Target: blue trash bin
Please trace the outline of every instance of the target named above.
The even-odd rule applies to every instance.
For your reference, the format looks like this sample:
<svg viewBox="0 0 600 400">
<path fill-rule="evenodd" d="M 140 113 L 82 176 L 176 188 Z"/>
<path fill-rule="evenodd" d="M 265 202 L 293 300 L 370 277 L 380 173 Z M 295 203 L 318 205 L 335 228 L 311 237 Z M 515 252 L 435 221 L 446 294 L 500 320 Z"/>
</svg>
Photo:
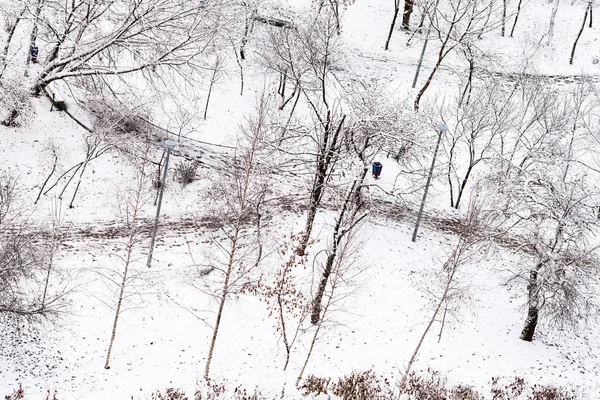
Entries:
<svg viewBox="0 0 600 400">
<path fill-rule="evenodd" d="M 379 177 L 382 171 L 382 164 L 379 162 L 373 162 L 372 165 L 372 174 L 375 179 L 379 179 Z"/>
<path fill-rule="evenodd" d="M 37 63 L 38 59 L 39 49 L 37 46 L 31 46 L 30 50 L 31 60 L 32 63 Z"/>
</svg>

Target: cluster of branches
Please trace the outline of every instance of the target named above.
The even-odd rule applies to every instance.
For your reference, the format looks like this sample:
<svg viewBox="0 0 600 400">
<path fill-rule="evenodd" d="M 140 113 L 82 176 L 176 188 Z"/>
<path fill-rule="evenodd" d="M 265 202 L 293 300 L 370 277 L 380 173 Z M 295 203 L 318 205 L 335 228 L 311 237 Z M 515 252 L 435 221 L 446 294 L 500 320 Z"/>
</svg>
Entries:
<svg viewBox="0 0 600 400">
<path fill-rule="evenodd" d="M 496 217 L 490 226 L 502 234 L 516 235 L 523 244 L 522 248 L 528 255 L 521 264 L 515 268 L 514 277 L 527 283 L 527 316 L 521 339 L 532 341 L 539 317 L 543 314 L 549 323 L 563 324 L 582 320 L 596 311 L 596 301 L 591 289 L 597 280 L 596 247 L 591 240 L 597 219 L 598 198 L 596 181 L 599 170 L 594 162 L 598 142 L 596 136 L 598 99 L 594 97 L 588 82 L 583 80 L 570 92 L 554 90 L 539 79 L 523 78 L 511 84 L 502 84 L 492 81 L 474 83 L 474 87 L 463 90 L 450 101 L 451 107 L 443 106 L 440 115 L 454 115 L 449 122 L 456 128 L 445 139 L 446 152 L 448 156 L 447 179 L 450 192 L 450 205 L 458 208 L 469 182 L 484 183 L 486 195 L 493 198 Z"/>
<path fill-rule="evenodd" d="M 64 306 L 63 300 L 68 291 L 53 283 L 55 264 L 55 257 L 60 248 L 65 227 L 61 226 L 60 210 L 56 210 L 49 227 L 31 230 L 31 223 L 25 216 L 22 200 L 19 195 L 19 186 L 16 178 L 2 175 L 0 179 L 0 232 L 2 232 L 0 242 L 0 318 L 3 322 L 24 320 L 33 323 L 55 317 Z"/>
</svg>

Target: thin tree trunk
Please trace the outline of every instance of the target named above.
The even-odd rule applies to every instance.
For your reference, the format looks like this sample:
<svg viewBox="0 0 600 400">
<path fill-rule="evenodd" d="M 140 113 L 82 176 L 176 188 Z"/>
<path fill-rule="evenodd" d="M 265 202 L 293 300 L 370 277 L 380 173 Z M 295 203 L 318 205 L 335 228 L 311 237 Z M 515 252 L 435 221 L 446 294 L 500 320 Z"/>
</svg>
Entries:
<svg viewBox="0 0 600 400">
<path fill-rule="evenodd" d="M 442 296 L 439 301 L 422 335 L 407 365 L 407 367 L 400 384 L 401 388 L 405 383 L 407 378 L 419 352 L 424 340 L 436 319 L 438 314 L 441 309 L 442 305 L 445 304 L 447 297 L 449 291 L 458 265 L 454 264 L 456 265 L 452 265 L 452 269 L 448 277 Z"/>
<path fill-rule="evenodd" d="M 113 324 L 104 368 L 106 369 L 110 369 L 110 359 L 114 342 L 116 336 L 116 332 L 121 310 L 127 281 L 129 268 L 131 264 L 133 251 L 135 244 L 135 239 L 138 233 L 137 224 L 137 219 L 138 213 L 141 208 L 143 200 L 142 199 L 145 182 L 146 155 L 145 153 L 139 173 L 139 181 L 135 201 L 133 205 L 131 220 L 129 223 L 129 235 L 127 247 L 127 254 L 121 280 Z"/>
<path fill-rule="evenodd" d="M 213 79 L 211 79 L 209 87 L 204 111 L 203 120 L 206 120 L 207 116 L 207 112 L 209 104 L 211 94 L 214 83 L 214 71 L 213 74 Z"/>
<path fill-rule="evenodd" d="M 54 173 L 56 169 L 58 158 L 55 151 L 54 153 L 54 159 L 52 169 L 50 173 L 47 177 L 40 189 L 40 190 L 34 204 L 37 204 L 41 196 L 43 191 L 49 180 L 52 176 Z"/>
<path fill-rule="evenodd" d="M 584 29 L 588 14 L 588 12 L 591 8 L 592 2 L 591 4 L 591 0 L 586 8 L 582 25 L 574 42 L 571 53 L 569 61 L 569 64 L 572 65 L 573 63 L 574 58 L 577 44 L 579 40 Z"/>
<path fill-rule="evenodd" d="M 450 150 L 450 155 L 448 163 L 447 178 L 449 186 L 450 198 L 450 205 L 453 209 L 454 205 L 454 198 L 453 185 L 453 181 L 451 176 L 452 162 L 453 158 L 453 154 L 454 144 Z"/>
<path fill-rule="evenodd" d="M 464 192 L 466 185 L 467 185 L 469 176 L 475 164 L 471 163 L 468 168 L 463 179 L 460 187 L 459 188 L 458 194 L 455 206 L 455 209 L 459 209 L 460 204 L 462 196 Z"/>
<path fill-rule="evenodd" d="M 80 185 L 81 184 L 83 175 L 89 162 L 89 158 L 83 165 L 80 174 L 76 187 L 69 205 L 69 208 L 73 208 L 73 204 L 79 189 Z"/>
<path fill-rule="evenodd" d="M 515 15 L 515 19 L 513 25 L 511 29 L 510 36 L 512 39 L 515 29 L 520 13 L 522 2 L 524 0 L 519 0 L 517 7 L 517 10 Z"/>
<path fill-rule="evenodd" d="M 74 169 L 75 169 L 74 175 L 76 173 L 83 163 L 84 162 L 80 162 L 65 172 L 56 180 L 54 184 L 49 187 L 49 188 L 42 194 L 47 195 L 47 193 L 55 187 L 57 186 L 61 179 Z M 64 193 L 64 188 L 63 191 Z"/>
<path fill-rule="evenodd" d="M 548 39 L 547 44 L 550 45 L 552 41 L 554 33 L 555 21 L 555 19 L 559 4 L 559 0 L 554 0 L 554 2 L 551 14 L 549 26 Z"/>
<path fill-rule="evenodd" d="M 250 186 L 250 182 L 254 167 L 254 157 L 259 138 L 257 133 L 255 133 L 250 151 L 248 157 L 243 184 L 241 188 L 239 210 L 237 210 L 237 219 L 235 223 L 235 231 L 233 235 L 229 255 L 228 264 L 223 285 L 219 306 L 211 340 L 203 377 L 208 381 L 212 359 L 214 354 L 214 350 L 217 338 L 225 304 L 229 293 L 229 284 L 235 261 L 235 257 L 237 250 L 237 245 L 242 228 L 242 218 L 245 214 L 248 198 L 248 191 Z"/>
<path fill-rule="evenodd" d="M 80 163 L 79 165 L 68 180 L 67 181 L 58 197 L 61 201 L 62 200 L 64 193 L 76 174 L 82 166 L 83 164 L 84 163 Z"/>
<path fill-rule="evenodd" d="M 234 45 L 234 52 L 237 64 L 238 64 L 240 71 L 240 96 L 244 95 L 243 94 L 244 88 L 244 79 L 243 66 L 238 55 L 237 51 Z"/>
<path fill-rule="evenodd" d="M 504 37 L 505 35 L 506 18 L 507 10 L 507 0 L 503 0 L 502 20 L 501 23 L 501 36 Z"/>
<path fill-rule="evenodd" d="M 300 373 L 297 379 L 296 383 L 296 387 L 298 387 L 303 376 L 311 356 L 319 333 L 331 302 L 333 296 L 333 292 L 328 298 L 327 302 L 323 310 L 321 321 L 317 326 L 310 345 L 308 353 Z"/>
<path fill-rule="evenodd" d="M 109 345 L 107 352 L 105 364 L 104 369 L 110 369 L 110 359 L 113 346 L 116 335 L 116 331 L 120 314 L 121 309 L 124 296 L 124 293 L 127 281 L 128 271 L 131 261 L 131 256 L 133 251 L 134 243 L 134 235 L 130 234 L 128 245 L 128 250 L 125 265 L 119 290 L 118 300 L 112 327 Z M 134 213 L 134 221 L 136 217 Z"/>
<path fill-rule="evenodd" d="M 2 70 L 0 72 L 0 78 L 2 78 L 4 72 L 8 63 L 7 64 L 7 59 L 10 46 L 13 37 L 17 27 L 23 16 L 25 14 L 26 8 L 23 9 L 12 25 L 11 24 L 7 36 L 5 45 L 0 56 L 0 66 L 2 66 Z"/>
<path fill-rule="evenodd" d="M 466 103 L 464 104 L 468 105 L 470 101 L 470 98 L 472 90 L 472 80 L 474 72 L 474 58 L 472 57 L 468 59 L 469 64 L 469 68 L 468 79 L 460 99 L 459 106 L 462 105 L 462 104 L 466 96 Z"/>
<path fill-rule="evenodd" d="M 216 320 L 210 345 L 204 372 L 204 379 L 209 380 L 210 367 L 214 352 L 215 345 L 226 300 L 228 295 L 230 278 L 233 267 L 235 253 L 237 248 L 237 242 L 239 238 L 240 229 L 238 221 L 238 228 L 236 229 L 232 243 L 228 266 L 223 287 Z"/>
<path fill-rule="evenodd" d="M 424 85 L 419 92 L 414 102 L 414 110 L 417 111 L 419 110 L 419 104 L 422 97 L 425 92 L 430 85 L 434 76 L 441 64 L 445 56 L 443 53 L 445 49 L 445 42 L 441 48 L 439 54 L 438 59 L 427 80 Z"/>
<path fill-rule="evenodd" d="M 285 137 L 287 133 L 290 124 L 301 95 L 301 91 L 299 90 L 298 90 L 295 101 L 294 102 L 292 108 L 288 117 L 286 123 L 283 128 L 280 139 L 280 144 L 281 144 Z"/>
<path fill-rule="evenodd" d="M 389 49 L 389 45 L 395 26 L 395 25 L 399 11 L 399 0 L 395 0 L 395 6 L 393 18 L 390 27 L 389 33 L 385 43 L 384 50 L 388 50 Z"/>
</svg>

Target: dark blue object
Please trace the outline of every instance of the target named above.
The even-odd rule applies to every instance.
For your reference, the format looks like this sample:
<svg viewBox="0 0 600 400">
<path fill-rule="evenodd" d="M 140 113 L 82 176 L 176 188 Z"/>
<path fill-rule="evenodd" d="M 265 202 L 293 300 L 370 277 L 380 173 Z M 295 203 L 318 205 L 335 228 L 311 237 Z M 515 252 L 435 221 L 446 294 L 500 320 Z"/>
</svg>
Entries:
<svg viewBox="0 0 600 400">
<path fill-rule="evenodd" d="M 373 162 L 372 165 L 372 172 L 373 176 L 375 179 L 379 179 L 379 177 L 382 171 L 382 164 L 379 162 Z"/>
<path fill-rule="evenodd" d="M 30 50 L 31 55 L 31 59 L 32 63 L 37 63 L 38 58 L 39 50 L 37 46 L 32 46 Z"/>
</svg>

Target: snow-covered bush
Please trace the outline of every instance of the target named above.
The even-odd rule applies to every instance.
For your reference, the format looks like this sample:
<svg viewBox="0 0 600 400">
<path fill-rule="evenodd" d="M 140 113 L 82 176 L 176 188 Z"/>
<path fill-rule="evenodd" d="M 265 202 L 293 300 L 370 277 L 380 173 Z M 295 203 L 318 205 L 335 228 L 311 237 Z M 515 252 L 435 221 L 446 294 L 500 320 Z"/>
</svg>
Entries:
<svg viewBox="0 0 600 400">
<path fill-rule="evenodd" d="M 199 161 L 183 161 L 176 164 L 174 174 L 174 179 L 183 187 L 185 187 L 196 180 L 196 176 L 197 170 L 200 164 Z"/>
<path fill-rule="evenodd" d="M 3 126 L 21 126 L 26 124 L 32 120 L 35 115 L 35 110 L 31 102 L 31 95 L 20 83 L 12 81 L 5 82 L 0 82 L 0 120 Z"/>
<path fill-rule="evenodd" d="M 185 393 L 179 389 L 168 388 L 164 393 L 158 390 L 152 394 L 151 400 L 189 400 Z"/>
</svg>

